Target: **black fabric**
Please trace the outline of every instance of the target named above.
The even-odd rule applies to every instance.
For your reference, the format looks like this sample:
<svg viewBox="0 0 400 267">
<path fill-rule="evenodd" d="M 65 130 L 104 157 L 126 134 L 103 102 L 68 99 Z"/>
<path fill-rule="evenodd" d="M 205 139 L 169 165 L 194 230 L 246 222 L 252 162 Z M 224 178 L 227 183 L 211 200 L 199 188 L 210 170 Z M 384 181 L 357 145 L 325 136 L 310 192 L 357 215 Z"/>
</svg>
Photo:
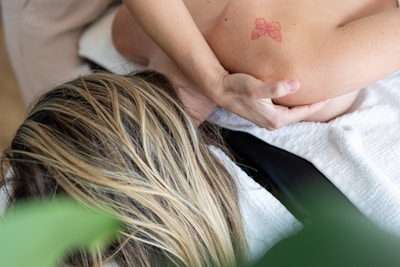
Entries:
<svg viewBox="0 0 400 267">
<path fill-rule="evenodd" d="M 101 71 L 108 72 L 105 68 L 99 65 L 93 61 L 89 59 L 85 58 L 82 59 L 88 64 L 90 69 L 93 71 Z"/>
<path fill-rule="evenodd" d="M 310 222 L 314 217 L 331 212 L 324 207 L 331 207 L 333 203 L 323 203 L 323 199 L 329 199 L 329 201 L 333 201 L 336 206 L 352 210 L 356 213 L 361 214 L 345 196 L 312 164 L 306 160 L 279 148 L 272 146 L 257 138 L 247 133 L 222 129 L 224 140 L 230 149 L 241 167 L 254 179 L 268 190 L 290 210 L 296 218 L 305 223 Z"/>
</svg>

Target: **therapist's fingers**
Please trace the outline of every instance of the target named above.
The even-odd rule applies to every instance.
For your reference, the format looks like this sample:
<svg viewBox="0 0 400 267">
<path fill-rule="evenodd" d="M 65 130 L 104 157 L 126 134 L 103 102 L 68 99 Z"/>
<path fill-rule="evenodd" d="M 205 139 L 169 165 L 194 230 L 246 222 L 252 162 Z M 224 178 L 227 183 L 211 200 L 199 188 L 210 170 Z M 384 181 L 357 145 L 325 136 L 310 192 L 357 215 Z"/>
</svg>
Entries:
<svg viewBox="0 0 400 267">
<path fill-rule="evenodd" d="M 282 127 L 289 124 L 298 122 L 306 120 L 317 112 L 323 107 L 324 107 L 328 100 L 324 101 L 321 101 L 313 104 L 298 106 L 290 108 L 282 106 L 275 105 L 276 111 L 276 115 L 274 120 L 270 124 L 269 130 L 274 130 Z"/>
<path fill-rule="evenodd" d="M 265 83 L 249 75 L 248 74 L 228 74 L 224 79 L 224 87 L 223 94 L 213 96 L 212 100 L 219 105 L 228 110 L 254 123 L 260 127 L 270 130 L 274 130 L 289 124 L 305 120 L 319 110 L 326 102 L 321 102 L 314 104 L 295 107 L 291 108 L 274 104 L 272 101 L 273 98 L 278 98 L 290 94 L 299 90 L 300 86 L 299 82 L 295 81 L 282 81 L 271 83 Z"/>
<path fill-rule="evenodd" d="M 234 93 L 240 95 L 244 95 L 253 99 L 278 98 L 295 92 L 299 90 L 300 86 L 300 82 L 293 80 L 289 80 L 274 82 L 266 83 L 247 74 L 238 73 L 236 74 L 230 74 L 225 77 L 225 87 L 230 89 Z"/>
<path fill-rule="evenodd" d="M 255 87 L 251 88 L 250 86 L 249 90 L 251 91 L 250 96 L 254 99 L 270 98 L 272 99 L 282 97 L 295 92 L 299 90 L 300 88 L 300 84 L 298 81 L 294 80 L 288 80 L 270 83 L 265 83 L 261 81 L 258 80 L 258 86 L 255 86 L 255 82 L 254 85 Z"/>
</svg>

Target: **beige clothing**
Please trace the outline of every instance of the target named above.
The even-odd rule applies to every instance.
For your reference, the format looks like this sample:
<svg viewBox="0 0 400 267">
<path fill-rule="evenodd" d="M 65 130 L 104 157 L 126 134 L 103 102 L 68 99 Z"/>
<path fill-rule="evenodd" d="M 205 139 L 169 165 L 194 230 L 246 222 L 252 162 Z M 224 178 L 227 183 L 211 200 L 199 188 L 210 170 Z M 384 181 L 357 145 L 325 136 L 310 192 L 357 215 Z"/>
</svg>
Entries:
<svg viewBox="0 0 400 267">
<path fill-rule="evenodd" d="M 78 57 L 78 42 L 83 29 L 103 13 L 110 4 L 120 1 L 114 0 L 1 0 L 3 23 L 7 46 L 12 64 L 26 103 L 29 103 L 42 92 L 59 83 L 90 71 L 89 66 Z"/>
</svg>

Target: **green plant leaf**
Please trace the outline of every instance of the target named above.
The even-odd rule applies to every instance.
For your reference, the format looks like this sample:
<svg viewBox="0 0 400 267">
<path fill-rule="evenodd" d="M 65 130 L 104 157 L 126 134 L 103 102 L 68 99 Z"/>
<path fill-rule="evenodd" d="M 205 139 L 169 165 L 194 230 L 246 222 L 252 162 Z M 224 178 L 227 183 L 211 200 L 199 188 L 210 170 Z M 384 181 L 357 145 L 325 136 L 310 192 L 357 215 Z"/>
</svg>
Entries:
<svg viewBox="0 0 400 267">
<path fill-rule="evenodd" d="M 83 248 L 90 250 L 103 247 L 115 239 L 118 232 L 121 228 L 120 222 L 113 216 L 104 212 L 85 207 L 67 198 L 57 198 L 50 201 L 31 201 L 17 205 L 3 216 L 0 225 L 0 266 L 15 267 L 53 267 L 60 263 L 64 257 L 74 249 L 79 248 Z"/>
<path fill-rule="evenodd" d="M 280 242 L 265 254 L 263 258 L 251 267 L 266 267 L 270 266 L 277 267 L 400 267 L 400 237 L 380 228 L 362 215 L 355 212 L 347 206 L 341 205 L 334 199 L 324 195 L 315 192 L 322 192 L 317 190 L 313 192 L 307 191 L 310 194 L 313 204 L 310 204 L 318 215 L 298 233 Z"/>
</svg>

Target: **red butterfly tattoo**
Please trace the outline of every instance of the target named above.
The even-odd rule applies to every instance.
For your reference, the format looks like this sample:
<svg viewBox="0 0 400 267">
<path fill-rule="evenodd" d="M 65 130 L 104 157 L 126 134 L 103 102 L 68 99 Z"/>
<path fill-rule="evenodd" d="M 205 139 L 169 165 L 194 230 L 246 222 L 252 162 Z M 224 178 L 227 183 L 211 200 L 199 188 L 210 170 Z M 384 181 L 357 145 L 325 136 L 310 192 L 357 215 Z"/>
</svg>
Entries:
<svg viewBox="0 0 400 267">
<path fill-rule="evenodd" d="M 269 23 L 263 18 L 257 18 L 255 22 L 255 28 L 252 33 L 251 38 L 253 40 L 255 40 L 261 37 L 261 36 L 265 36 L 266 34 L 274 40 L 281 43 L 282 39 L 281 30 L 281 26 L 279 22 L 274 21 L 270 23 Z"/>
</svg>

